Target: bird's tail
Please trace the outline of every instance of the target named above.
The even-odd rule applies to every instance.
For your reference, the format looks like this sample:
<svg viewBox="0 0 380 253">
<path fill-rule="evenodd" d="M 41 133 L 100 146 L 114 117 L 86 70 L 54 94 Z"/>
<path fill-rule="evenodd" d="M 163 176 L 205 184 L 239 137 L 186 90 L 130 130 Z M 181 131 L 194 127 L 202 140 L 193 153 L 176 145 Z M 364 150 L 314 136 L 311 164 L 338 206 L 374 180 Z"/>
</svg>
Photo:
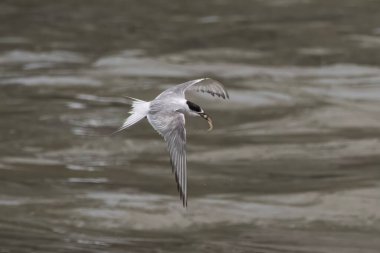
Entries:
<svg viewBox="0 0 380 253">
<path fill-rule="evenodd" d="M 132 108 L 129 113 L 131 114 L 125 121 L 121 127 L 116 131 L 113 134 L 117 133 L 135 124 L 147 116 L 148 112 L 149 112 L 150 102 L 145 101 L 130 97 L 126 97 L 132 101 Z"/>
</svg>

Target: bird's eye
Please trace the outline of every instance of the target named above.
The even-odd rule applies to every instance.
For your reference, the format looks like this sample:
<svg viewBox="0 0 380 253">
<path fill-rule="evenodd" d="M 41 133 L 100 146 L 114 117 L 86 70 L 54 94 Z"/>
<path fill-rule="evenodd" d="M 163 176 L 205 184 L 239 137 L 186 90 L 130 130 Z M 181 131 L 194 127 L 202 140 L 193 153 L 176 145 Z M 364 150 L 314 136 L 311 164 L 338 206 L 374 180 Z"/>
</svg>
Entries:
<svg viewBox="0 0 380 253">
<path fill-rule="evenodd" d="M 201 112 L 203 110 L 198 105 L 190 101 L 186 101 L 187 104 L 190 110 L 197 112 Z"/>
</svg>

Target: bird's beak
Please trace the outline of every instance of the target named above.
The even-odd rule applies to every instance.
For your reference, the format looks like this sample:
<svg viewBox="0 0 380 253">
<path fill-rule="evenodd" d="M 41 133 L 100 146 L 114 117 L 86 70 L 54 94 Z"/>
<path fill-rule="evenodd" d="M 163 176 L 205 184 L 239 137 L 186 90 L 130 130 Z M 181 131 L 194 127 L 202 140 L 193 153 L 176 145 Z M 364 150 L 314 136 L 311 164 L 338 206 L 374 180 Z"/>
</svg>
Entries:
<svg viewBox="0 0 380 253">
<path fill-rule="evenodd" d="M 207 121 L 209 125 L 209 127 L 208 131 L 211 131 L 213 129 L 213 125 L 212 120 L 206 113 L 202 112 L 200 112 L 199 115 L 206 120 L 207 120 Z"/>
</svg>

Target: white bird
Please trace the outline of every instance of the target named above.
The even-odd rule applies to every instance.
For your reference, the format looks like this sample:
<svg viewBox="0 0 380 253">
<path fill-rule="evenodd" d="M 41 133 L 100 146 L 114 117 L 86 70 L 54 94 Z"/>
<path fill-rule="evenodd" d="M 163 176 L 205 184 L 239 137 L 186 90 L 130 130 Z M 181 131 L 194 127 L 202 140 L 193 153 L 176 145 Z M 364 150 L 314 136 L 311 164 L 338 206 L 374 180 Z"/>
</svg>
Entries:
<svg viewBox="0 0 380 253">
<path fill-rule="evenodd" d="M 121 131 L 135 124 L 145 117 L 152 126 L 164 139 L 167 143 L 170 156 L 170 161 L 177 185 L 178 190 L 184 207 L 187 207 L 187 177 L 186 154 L 186 138 L 185 119 L 184 115 L 196 116 L 200 116 L 208 121 L 209 125 L 209 132 L 213 127 L 212 120 L 204 111 L 201 107 L 185 98 L 185 92 L 191 90 L 210 94 L 225 99 L 230 97 L 221 83 L 210 78 L 203 78 L 186 82 L 170 88 L 161 93 L 153 101 L 145 101 L 128 97 L 133 100 L 131 111 L 129 113 L 131 114 L 125 121 L 121 128 L 115 132 Z"/>
</svg>

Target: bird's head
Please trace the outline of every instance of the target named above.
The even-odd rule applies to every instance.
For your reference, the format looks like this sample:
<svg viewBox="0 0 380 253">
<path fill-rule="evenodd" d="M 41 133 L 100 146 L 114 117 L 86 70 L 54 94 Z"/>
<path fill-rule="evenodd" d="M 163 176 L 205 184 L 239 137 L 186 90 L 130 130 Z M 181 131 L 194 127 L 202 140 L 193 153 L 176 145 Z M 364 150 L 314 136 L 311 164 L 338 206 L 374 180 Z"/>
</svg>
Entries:
<svg viewBox="0 0 380 253">
<path fill-rule="evenodd" d="M 208 121 L 209 127 L 208 131 L 211 131 L 213 128 L 212 120 L 203 110 L 200 106 L 192 102 L 187 100 L 186 103 L 189 109 L 188 112 L 188 114 L 195 116 L 199 116 L 203 118 Z"/>
</svg>

